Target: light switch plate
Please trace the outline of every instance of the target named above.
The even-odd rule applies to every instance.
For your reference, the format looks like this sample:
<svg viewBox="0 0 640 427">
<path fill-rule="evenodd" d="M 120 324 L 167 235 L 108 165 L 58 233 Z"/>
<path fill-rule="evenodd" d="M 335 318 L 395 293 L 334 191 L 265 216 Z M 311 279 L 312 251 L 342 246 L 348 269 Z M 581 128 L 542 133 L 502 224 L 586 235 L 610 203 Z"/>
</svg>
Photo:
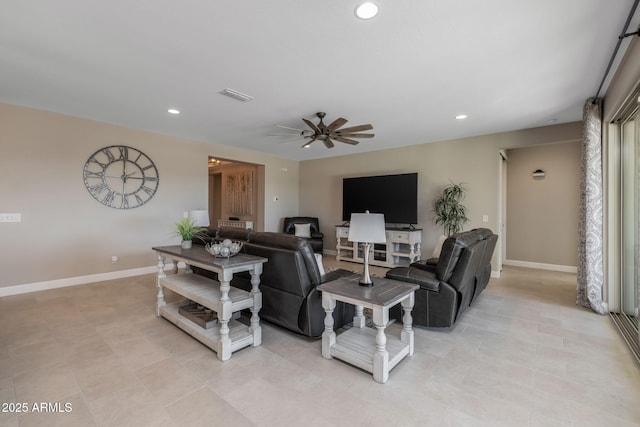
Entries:
<svg viewBox="0 0 640 427">
<path fill-rule="evenodd" d="M 0 222 L 8 223 L 9 222 L 21 222 L 21 214 L 19 213 L 0 213 Z"/>
</svg>

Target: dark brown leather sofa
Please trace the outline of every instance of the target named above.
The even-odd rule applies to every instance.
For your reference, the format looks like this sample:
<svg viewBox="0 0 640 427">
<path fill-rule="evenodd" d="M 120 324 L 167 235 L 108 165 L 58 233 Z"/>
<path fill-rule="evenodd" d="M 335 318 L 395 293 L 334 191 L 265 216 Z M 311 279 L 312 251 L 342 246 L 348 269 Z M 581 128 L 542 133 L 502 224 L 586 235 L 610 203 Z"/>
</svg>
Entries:
<svg viewBox="0 0 640 427">
<path fill-rule="evenodd" d="M 338 270 L 321 275 L 314 253 L 309 242 L 305 239 L 284 233 L 260 232 L 235 228 L 222 228 L 209 230 L 209 241 L 229 239 L 244 242 L 242 251 L 267 258 L 268 262 L 263 265 L 260 288 L 262 295 L 262 308 L 260 312 L 261 319 L 310 337 L 320 337 L 324 329 L 325 312 L 322 306 L 321 292 L 316 289 L 318 285 L 350 273 L 345 270 Z M 335 327 L 338 328 L 352 321 L 354 313 L 354 306 L 340 302 L 333 313 Z M 237 273 L 233 279 L 231 285 L 249 291 L 251 286 L 249 273 Z M 195 273 L 215 278 L 215 273 L 193 267 Z"/>
<path fill-rule="evenodd" d="M 386 277 L 394 279 L 419 284 L 420 288 L 416 293 L 415 305 L 412 314 L 415 325 L 430 327 L 451 327 L 487 286 L 491 273 L 491 259 L 498 237 L 487 228 L 478 228 L 470 231 L 459 233 L 445 240 L 440 256 L 435 264 L 424 261 L 419 261 L 407 267 L 396 267 L 387 272 Z M 391 311 L 394 317 L 401 318 L 398 307 Z"/>
</svg>

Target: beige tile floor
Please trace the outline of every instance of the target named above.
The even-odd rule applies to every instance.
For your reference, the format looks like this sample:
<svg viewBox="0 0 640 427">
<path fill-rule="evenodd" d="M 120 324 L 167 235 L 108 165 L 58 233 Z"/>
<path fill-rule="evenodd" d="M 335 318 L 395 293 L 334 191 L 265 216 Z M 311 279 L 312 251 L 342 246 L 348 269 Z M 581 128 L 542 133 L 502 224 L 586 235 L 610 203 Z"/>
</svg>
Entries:
<svg viewBox="0 0 640 427">
<path fill-rule="evenodd" d="M 12 410 L 11 403 L 27 403 L 29 413 L 0 412 L 0 426 L 324 426 L 640 426 L 640 371 L 608 318 L 575 306 L 575 275 L 506 267 L 501 279 L 492 279 L 487 289 L 452 330 L 415 329 L 416 353 L 396 367 L 385 385 L 374 382 L 371 375 L 337 360 L 324 360 L 320 354 L 321 342 L 296 335 L 264 322 L 262 345 L 237 351 L 228 362 L 219 362 L 214 353 L 154 313 L 155 278 L 151 275 L 0 298 L 0 409 Z M 33 412 L 33 404 L 60 403 L 62 412 Z M 328 269 L 341 265 L 326 257 Z M 359 265 L 343 263 L 345 269 L 361 269 Z M 70 404 L 71 412 L 64 412 L 64 404 Z"/>
</svg>

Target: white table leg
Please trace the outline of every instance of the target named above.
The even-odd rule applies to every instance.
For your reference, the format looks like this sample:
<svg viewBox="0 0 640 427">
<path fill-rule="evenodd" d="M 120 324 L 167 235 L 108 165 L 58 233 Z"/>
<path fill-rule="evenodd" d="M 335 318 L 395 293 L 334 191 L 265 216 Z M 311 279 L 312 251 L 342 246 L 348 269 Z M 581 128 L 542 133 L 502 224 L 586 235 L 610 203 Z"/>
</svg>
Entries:
<svg viewBox="0 0 640 427">
<path fill-rule="evenodd" d="M 232 277 L 232 273 L 225 272 L 221 278 L 219 275 L 221 296 L 217 310 L 216 309 L 220 323 L 220 335 L 216 351 L 218 359 L 223 361 L 228 360 L 231 356 L 231 340 L 229 334 L 229 328 L 228 324 L 232 315 L 232 304 L 228 294 L 230 289 L 230 281 Z"/>
<path fill-rule="evenodd" d="M 357 305 L 355 307 L 355 315 L 353 319 L 353 327 L 362 328 L 364 328 L 366 324 L 366 319 L 363 313 L 364 313 L 363 306 Z"/>
<path fill-rule="evenodd" d="M 376 339 L 376 350 L 373 356 L 373 376 L 374 380 L 381 383 L 385 383 L 387 381 L 389 373 L 389 355 L 386 349 L 386 336 L 384 331 L 388 323 L 388 309 L 381 307 L 373 307 L 373 322 L 377 330 Z"/>
<path fill-rule="evenodd" d="M 166 274 L 164 270 L 165 264 L 164 260 L 165 260 L 164 256 L 158 254 L 158 261 L 157 265 L 158 269 L 157 278 L 157 286 L 158 290 L 157 297 L 157 303 L 156 312 L 157 316 L 160 316 L 160 308 L 166 305 L 164 298 L 163 288 L 160 283 L 160 279 L 165 278 Z"/>
<path fill-rule="evenodd" d="M 333 312 L 336 306 L 336 300 L 331 297 L 327 292 L 322 292 L 322 305 L 325 311 L 325 318 L 324 322 L 325 328 L 322 335 L 322 356 L 327 359 L 331 359 L 331 348 L 336 344 L 336 335 L 333 327 L 334 325 Z"/>
<path fill-rule="evenodd" d="M 402 301 L 401 304 L 404 312 L 403 319 L 403 328 L 401 334 L 401 342 L 409 345 L 409 355 L 413 355 L 414 351 L 414 332 L 412 328 L 412 317 L 411 312 L 414 305 L 414 300 L 415 296 L 413 292 Z"/>
<path fill-rule="evenodd" d="M 261 343 L 261 330 L 259 312 L 262 306 L 262 297 L 261 292 L 259 289 L 260 277 L 262 270 L 262 264 L 258 264 L 251 272 L 250 270 L 252 288 L 251 293 L 254 303 L 251 309 L 252 316 L 251 317 L 251 325 L 249 329 L 253 337 L 253 346 L 259 346 Z"/>
</svg>

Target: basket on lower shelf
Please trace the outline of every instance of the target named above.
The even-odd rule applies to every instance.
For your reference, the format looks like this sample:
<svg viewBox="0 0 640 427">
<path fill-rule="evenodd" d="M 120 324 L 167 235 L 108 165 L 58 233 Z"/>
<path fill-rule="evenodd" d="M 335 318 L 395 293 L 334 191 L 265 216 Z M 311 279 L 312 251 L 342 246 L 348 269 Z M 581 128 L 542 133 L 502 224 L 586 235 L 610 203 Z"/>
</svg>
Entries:
<svg viewBox="0 0 640 427">
<path fill-rule="evenodd" d="M 179 314 L 187 318 L 195 323 L 204 329 L 208 329 L 218 324 L 217 314 L 211 310 L 203 306 L 192 302 L 179 308 Z"/>
</svg>

